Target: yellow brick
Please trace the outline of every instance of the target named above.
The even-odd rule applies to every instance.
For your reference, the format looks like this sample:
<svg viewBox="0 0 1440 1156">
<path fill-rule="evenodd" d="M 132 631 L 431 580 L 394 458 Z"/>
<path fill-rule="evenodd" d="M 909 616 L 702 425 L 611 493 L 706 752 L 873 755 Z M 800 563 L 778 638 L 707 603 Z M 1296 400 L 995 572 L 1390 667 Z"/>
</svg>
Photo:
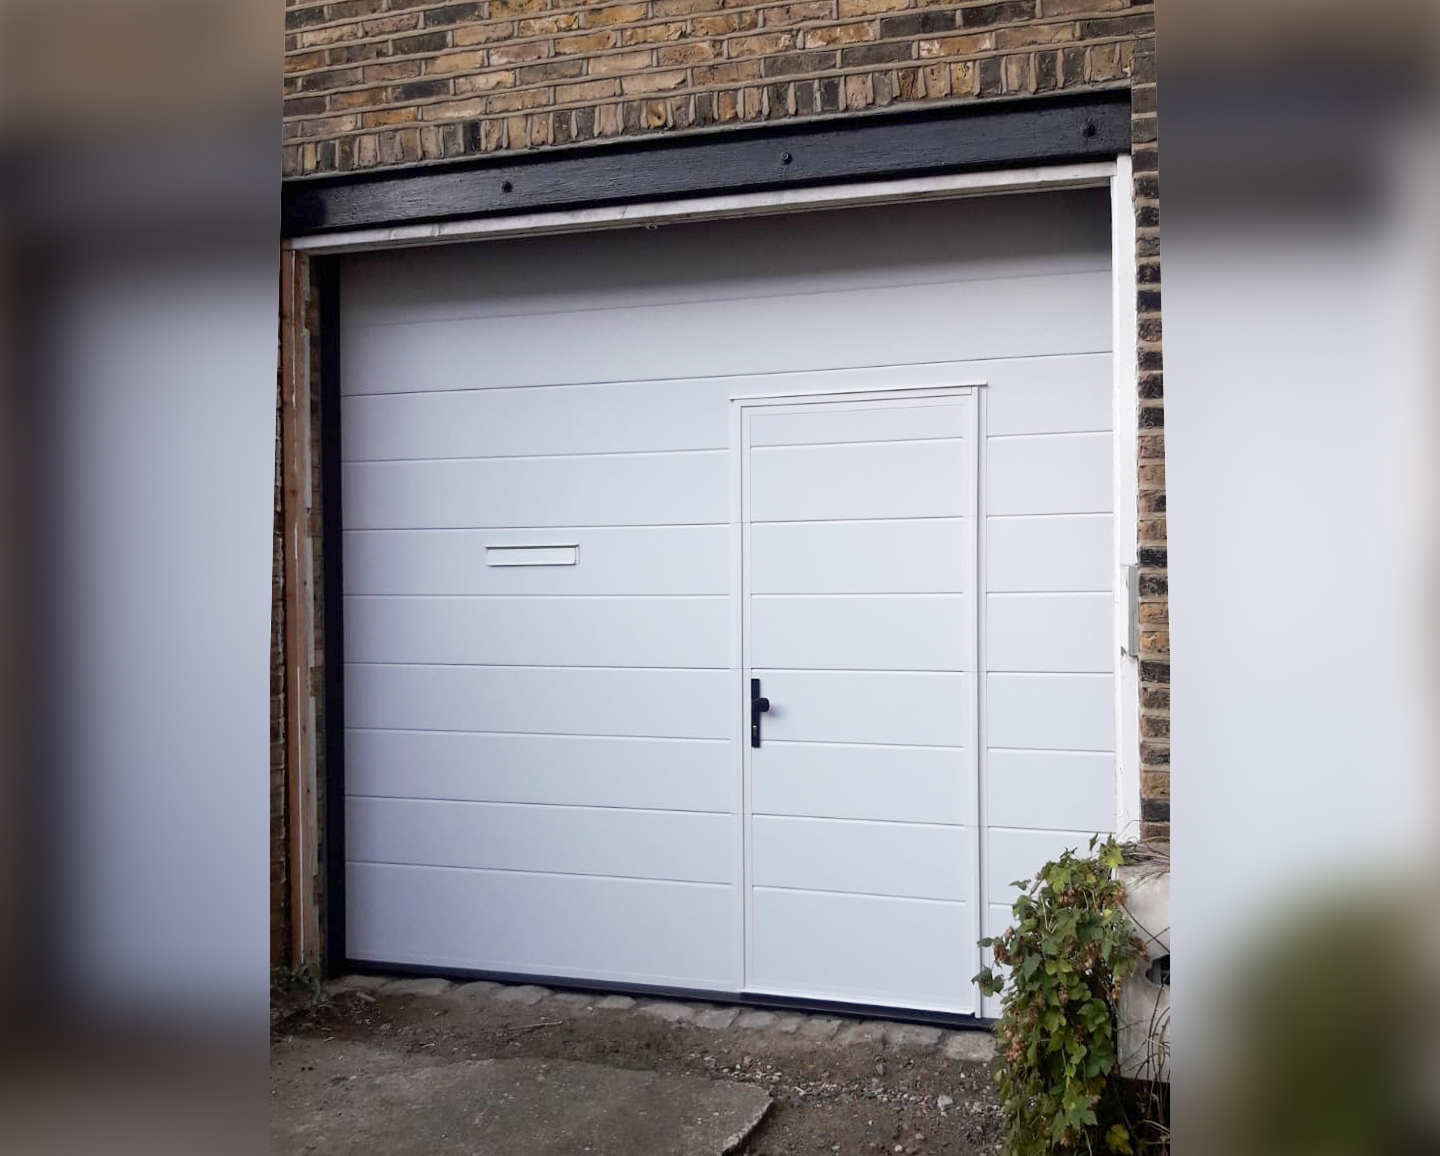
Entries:
<svg viewBox="0 0 1440 1156">
<path fill-rule="evenodd" d="M 572 30 L 578 26 L 579 17 L 577 13 L 564 13 L 521 20 L 517 22 L 515 34 L 520 37 L 529 37 L 555 34 Z"/>
<path fill-rule="evenodd" d="M 596 80 L 557 86 L 556 91 L 556 103 L 579 103 L 611 98 L 619 95 L 620 84 L 617 79 Z"/>
<path fill-rule="evenodd" d="M 548 54 L 548 45 L 542 42 L 503 45 L 490 50 L 489 59 L 492 65 L 525 63 L 544 59 Z"/>
<path fill-rule="evenodd" d="M 1003 62 L 1004 88 L 1006 92 L 1034 92 L 1034 85 L 1031 64 L 1031 57 L 1027 55 L 1013 55 L 1005 57 Z"/>
<path fill-rule="evenodd" d="M 621 82 L 624 95 L 638 95 L 672 90 L 684 86 L 688 75 L 683 71 L 671 71 L 669 72 L 647 72 L 624 76 Z"/>
<path fill-rule="evenodd" d="M 454 87 L 457 95 L 487 92 L 513 86 L 515 79 L 514 70 L 492 70 L 470 76 L 457 78 Z"/>
<path fill-rule="evenodd" d="M 695 19 L 692 23 L 693 32 L 698 36 L 720 36 L 736 32 L 753 30 L 758 27 L 758 17 L 754 11 L 746 11 Z"/>
<path fill-rule="evenodd" d="M 652 0 L 652 15 L 659 18 L 705 14 L 713 11 L 717 6 L 717 0 Z"/>
<path fill-rule="evenodd" d="M 1071 23 L 1058 24 L 1026 25 L 998 29 L 994 34 L 996 47 L 1001 49 L 1018 48 L 1069 42 L 1075 39 L 1075 25 Z"/>
<path fill-rule="evenodd" d="M 969 55 L 990 50 L 993 46 L 993 38 L 991 33 L 978 34 L 922 40 L 918 42 L 919 55 L 923 58 L 931 58 L 945 56 Z"/>
<path fill-rule="evenodd" d="M 1041 16 L 1086 14 L 1125 9 L 1128 5 L 1130 0 L 1041 0 Z"/>
<path fill-rule="evenodd" d="M 1143 771 L 1141 778 L 1141 792 L 1143 797 L 1155 799 L 1170 799 L 1170 776 L 1168 772 L 1162 771 Z"/>
<path fill-rule="evenodd" d="M 365 128 L 373 128 L 411 122 L 417 120 L 417 109 L 413 107 L 380 110 L 364 113 L 362 119 L 362 123 Z"/>
<path fill-rule="evenodd" d="M 486 99 L 486 111 L 490 113 L 502 113 L 519 111 L 548 105 L 551 101 L 550 90 L 543 88 L 536 88 L 514 91 L 506 91 L 493 94 Z"/>
<path fill-rule="evenodd" d="M 838 15 L 842 19 L 852 17 L 872 15 L 899 11 L 911 7 L 911 0 L 839 0 Z"/>
<path fill-rule="evenodd" d="M 514 25 L 507 23 L 498 24 L 477 24 L 456 26 L 451 34 L 455 47 L 465 47 L 502 41 L 514 35 Z"/>
<path fill-rule="evenodd" d="M 831 17 L 833 9 L 828 0 L 805 0 L 805 2 L 789 4 L 763 10 L 762 19 L 765 27 L 777 27 L 788 26 L 808 20 L 823 20 Z"/>
<path fill-rule="evenodd" d="M 556 41 L 554 46 L 556 54 L 582 54 L 595 52 L 617 46 L 619 36 L 613 31 L 602 31 L 581 35 L 561 38 Z"/>
<path fill-rule="evenodd" d="M 877 26 L 872 22 L 858 22 L 848 24 L 806 29 L 803 35 L 803 48 L 823 48 L 872 41 L 878 36 Z"/>
<path fill-rule="evenodd" d="M 1095 45 L 1089 49 L 1089 72 L 1091 80 L 1098 81 L 1116 79 L 1121 75 L 1119 45 L 1113 44 Z"/>
<path fill-rule="evenodd" d="M 284 70 L 286 74 L 305 72 L 323 66 L 325 62 L 325 54 L 322 50 L 285 57 Z"/>
<path fill-rule="evenodd" d="M 972 61 L 956 62 L 950 66 L 950 81 L 952 93 L 956 95 L 974 95 L 978 90 L 978 68 L 976 62 Z"/>
<path fill-rule="evenodd" d="M 347 24 L 299 32 L 296 45 L 301 48 L 309 48 L 328 45 L 360 39 L 362 35 L 362 27 L 358 24 Z"/>
<path fill-rule="evenodd" d="M 728 43 L 728 55 L 733 58 L 748 56 L 766 56 L 793 49 L 795 45 L 795 34 L 791 32 L 777 32 L 737 38 Z"/>
<path fill-rule="evenodd" d="M 663 43 L 683 39 L 689 34 L 689 26 L 682 23 L 668 23 L 620 29 L 621 44 L 626 46 L 650 43 Z"/>
<path fill-rule="evenodd" d="M 382 89 L 366 89 L 332 93 L 329 98 L 329 108 L 333 111 L 338 111 L 372 106 L 384 103 L 384 93 Z"/>
<path fill-rule="evenodd" d="M 443 104 L 433 104 L 419 110 L 427 121 L 451 121 L 457 117 L 476 117 L 485 111 L 485 96 L 473 96 L 467 101 L 447 101 Z"/>
<path fill-rule="evenodd" d="M 457 53 L 452 53 L 433 58 L 426 62 L 426 72 L 432 74 L 443 74 L 464 71 L 471 71 L 486 66 L 486 54 L 483 50 Z"/>
<path fill-rule="evenodd" d="M 594 57 L 589 60 L 589 76 L 604 76 L 641 71 L 651 66 L 653 57 L 651 51 L 639 51 Z"/>
<path fill-rule="evenodd" d="M 363 78 L 365 82 L 370 83 L 410 79 L 417 77 L 420 72 L 420 62 L 415 60 L 401 60 L 381 64 L 366 66 L 363 70 Z"/>
<path fill-rule="evenodd" d="M 633 3 L 629 4 L 620 4 L 587 10 L 584 14 L 584 25 L 591 28 L 621 24 L 634 23 L 644 19 L 649 15 L 647 5 L 642 3 Z"/>
<path fill-rule="evenodd" d="M 874 98 L 872 81 L 868 75 L 852 75 L 845 78 L 844 104 L 846 109 L 862 109 L 873 103 Z"/>
<path fill-rule="evenodd" d="M 697 85 L 728 84 L 749 80 L 759 79 L 761 72 L 760 60 L 751 58 L 747 60 L 726 62 L 694 67 L 693 78 Z"/>
<path fill-rule="evenodd" d="M 418 30 L 421 22 L 419 14 L 404 14 L 383 17 L 365 21 L 363 25 L 364 35 L 368 37 L 377 37 Z"/>
<path fill-rule="evenodd" d="M 663 67 L 682 66 L 708 62 L 716 58 L 720 53 L 719 42 L 705 41 L 693 41 L 682 44 L 661 46 L 656 53 L 657 64 Z"/>
</svg>

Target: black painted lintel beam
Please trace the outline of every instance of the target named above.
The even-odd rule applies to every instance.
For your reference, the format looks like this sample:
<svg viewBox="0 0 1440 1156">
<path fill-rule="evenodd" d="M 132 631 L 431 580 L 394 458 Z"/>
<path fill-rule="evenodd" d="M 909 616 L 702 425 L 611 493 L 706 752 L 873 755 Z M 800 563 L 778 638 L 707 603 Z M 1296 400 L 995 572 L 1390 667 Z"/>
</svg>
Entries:
<svg viewBox="0 0 1440 1156">
<path fill-rule="evenodd" d="M 772 189 L 1112 157 L 1130 149 L 1129 90 L 1108 90 L 1061 96 L 974 103 L 907 113 L 835 118 L 796 125 L 746 127 L 574 147 L 365 174 L 347 174 L 287 181 L 282 190 L 284 235 L 292 237 L 334 231 Z"/>
</svg>

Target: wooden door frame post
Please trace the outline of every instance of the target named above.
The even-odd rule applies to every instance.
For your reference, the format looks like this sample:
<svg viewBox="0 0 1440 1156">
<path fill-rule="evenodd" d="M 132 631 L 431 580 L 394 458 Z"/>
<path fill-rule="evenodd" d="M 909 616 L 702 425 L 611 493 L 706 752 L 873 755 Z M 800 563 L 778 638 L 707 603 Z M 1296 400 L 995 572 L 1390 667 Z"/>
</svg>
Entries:
<svg viewBox="0 0 1440 1156">
<path fill-rule="evenodd" d="M 317 888 L 319 877 L 319 834 L 316 762 L 316 725 L 312 675 L 315 653 L 312 541 L 310 527 L 314 498 L 311 465 L 311 337 L 309 320 L 312 291 L 310 258 L 285 245 L 281 255 L 281 453 L 284 607 L 285 757 L 290 943 L 290 966 L 318 975 L 323 955 Z"/>
</svg>

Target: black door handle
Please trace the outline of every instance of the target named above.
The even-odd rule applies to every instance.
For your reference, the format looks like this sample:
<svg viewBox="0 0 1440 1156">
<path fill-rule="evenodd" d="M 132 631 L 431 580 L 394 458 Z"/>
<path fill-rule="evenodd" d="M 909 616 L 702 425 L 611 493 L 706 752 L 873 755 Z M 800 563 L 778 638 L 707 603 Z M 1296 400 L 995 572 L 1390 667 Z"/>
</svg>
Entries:
<svg viewBox="0 0 1440 1156">
<path fill-rule="evenodd" d="M 757 678 L 752 678 L 751 685 L 750 719 L 751 745 L 757 748 L 761 746 L 761 728 L 760 715 L 770 710 L 770 704 L 769 699 L 761 696 L 761 681 Z"/>
</svg>

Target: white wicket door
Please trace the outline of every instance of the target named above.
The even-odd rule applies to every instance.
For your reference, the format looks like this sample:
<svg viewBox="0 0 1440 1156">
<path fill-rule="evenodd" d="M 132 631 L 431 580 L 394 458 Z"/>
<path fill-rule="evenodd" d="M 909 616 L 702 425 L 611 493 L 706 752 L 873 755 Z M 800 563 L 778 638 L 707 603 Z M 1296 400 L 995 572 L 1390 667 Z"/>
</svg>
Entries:
<svg viewBox="0 0 1440 1156">
<path fill-rule="evenodd" d="M 978 963 L 976 543 L 976 395 L 973 389 L 929 394 L 838 398 L 801 404 L 742 404 L 744 690 L 751 707 L 746 736 L 746 845 L 747 987 L 756 992 L 961 1012 L 977 1011 L 972 977 Z"/>
</svg>

